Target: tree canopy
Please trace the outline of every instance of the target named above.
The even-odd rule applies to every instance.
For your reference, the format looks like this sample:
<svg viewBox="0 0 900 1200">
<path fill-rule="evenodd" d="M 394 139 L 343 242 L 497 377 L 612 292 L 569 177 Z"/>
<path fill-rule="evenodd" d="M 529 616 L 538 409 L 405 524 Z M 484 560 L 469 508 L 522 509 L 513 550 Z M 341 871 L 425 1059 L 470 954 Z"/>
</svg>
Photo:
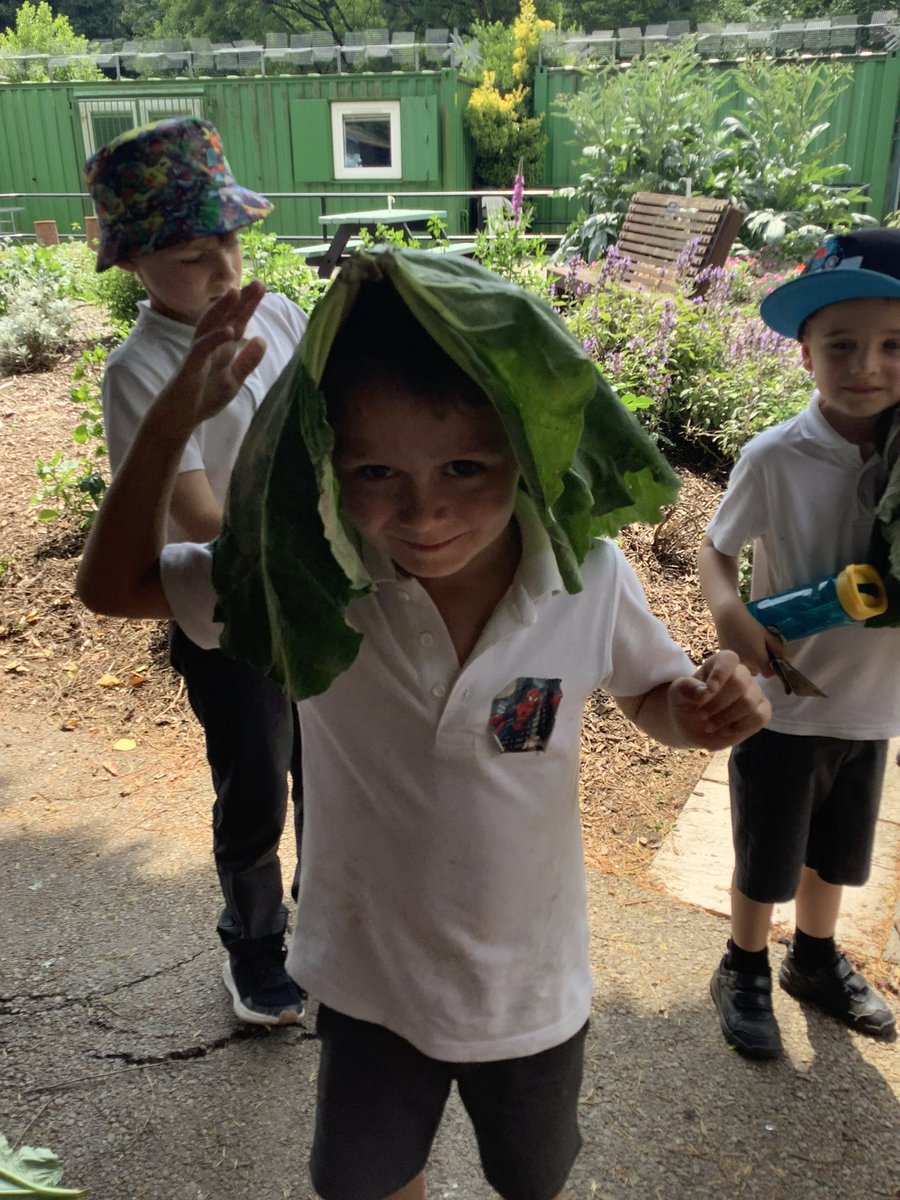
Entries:
<svg viewBox="0 0 900 1200">
<path fill-rule="evenodd" d="M 447 27 L 468 35 L 477 26 L 500 22 L 511 27 L 518 10 L 518 0 L 57 0 L 51 19 L 66 19 L 72 36 L 91 39 L 132 37 L 205 35 L 216 40 L 263 37 L 268 31 L 328 30 L 339 40 L 346 31 L 385 26 L 392 30 Z M 692 21 L 800 18 L 857 11 L 855 0 L 674 0 L 537 0 L 537 16 L 553 20 L 561 29 L 614 29 L 679 19 Z M 35 8 L 28 0 L 19 7 L 15 0 L 0 0 L 0 28 L 17 35 L 18 13 Z M 45 0 L 37 8 L 49 8 Z M 29 37 L 33 28 L 25 22 Z"/>
</svg>

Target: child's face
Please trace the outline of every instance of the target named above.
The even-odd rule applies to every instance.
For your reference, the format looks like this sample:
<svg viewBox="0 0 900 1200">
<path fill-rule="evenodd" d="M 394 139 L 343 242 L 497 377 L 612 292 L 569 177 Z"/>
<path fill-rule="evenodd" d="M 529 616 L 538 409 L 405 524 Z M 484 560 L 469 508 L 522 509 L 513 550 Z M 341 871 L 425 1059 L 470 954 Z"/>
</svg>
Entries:
<svg viewBox="0 0 900 1200">
<path fill-rule="evenodd" d="M 804 366 L 811 372 L 821 396 L 821 410 L 830 424 L 852 442 L 869 436 L 880 413 L 900 402 L 900 299 L 867 298 L 832 304 L 813 314 L 804 327 L 801 348 Z"/>
<path fill-rule="evenodd" d="M 335 463 L 346 513 L 363 538 L 390 557 L 401 571 L 425 581 L 462 576 L 475 578 L 482 570 L 492 572 L 507 560 L 513 535 L 511 523 L 519 475 L 518 465 L 499 418 L 491 406 L 473 407 L 458 403 L 438 404 L 395 389 L 392 385 L 375 383 L 362 395 L 349 398 L 336 432 Z"/>
<path fill-rule="evenodd" d="M 147 293 L 153 309 L 175 320 L 194 326 L 206 310 L 229 289 L 240 285 L 242 269 L 242 255 L 237 233 L 232 232 L 192 240 L 148 254 L 137 256 L 124 266 L 138 275 Z"/>
</svg>

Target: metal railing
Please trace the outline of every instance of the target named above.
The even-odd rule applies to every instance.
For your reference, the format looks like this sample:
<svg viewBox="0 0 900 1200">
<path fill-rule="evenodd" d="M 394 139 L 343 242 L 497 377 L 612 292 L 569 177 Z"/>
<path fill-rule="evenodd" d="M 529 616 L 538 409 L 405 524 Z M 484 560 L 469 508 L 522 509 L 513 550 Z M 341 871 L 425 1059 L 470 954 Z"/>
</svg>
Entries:
<svg viewBox="0 0 900 1200">
<path fill-rule="evenodd" d="M 98 68 L 116 79 L 186 75 L 189 79 L 209 77 L 211 71 L 223 76 L 255 74 L 284 73 L 287 67 L 312 72 L 333 71 L 338 74 L 370 62 L 383 64 L 382 69 L 431 70 L 445 66 L 460 67 L 473 53 L 458 36 L 442 42 L 400 42 L 392 40 L 381 43 L 316 45 L 301 47 L 275 47 L 246 42 L 212 43 L 207 47 L 195 48 L 186 45 L 179 49 L 147 49 L 136 44 L 112 50 L 89 49 L 82 53 L 54 54 L 40 52 L 0 53 L 0 81 L 25 72 L 35 63 L 43 66 L 49 79 L 71 67 L 88 66 Z M 4 72 L 5 64 L 13 70 Z"/>
<path fill-rule="evenodd" d="M 261 190 L 270 200 L 316 200 L 321 215 L 326 215 L 329 203 L 337 201 L 376 200 L 383 202 L 383 206 L 390 208 L 397 202 L 400 207 L 405 201 L 426 199 L 430 202 L 440 199 L 475 199 L 481 202 L 480 218 L 484 219 L 485 202 L 493 198 L 510 202 L 513 190 L 483 189 L 428 191 L 403 191 L 383 189 L 376 190 L 340 191 L 301 191 L 282 192 Z M 0 193 L 0 207 L 22 202 L 48 200 L 81 200 L 86 210 L 92 206 L 90 194 L 82 191 L 61 192 L 16 192 Z M 526 188 L 523 194 L 524 200 L 561 198 L 558 188 Z M 311 234 L 277 234 L 278 241 L 297 242 L 321 240 L 321 230 Z M 553 242 L 558 241 L 563 234 L 541 231 L 531 236 Z M 85 240 L 85 232 L 61 232 L 61 236 L 73 240 Z M 450 241 L 470 240 L 471 234 L 448 235 Z M 34 237 L 26 232 L 25 237 Z"/>
</svg>

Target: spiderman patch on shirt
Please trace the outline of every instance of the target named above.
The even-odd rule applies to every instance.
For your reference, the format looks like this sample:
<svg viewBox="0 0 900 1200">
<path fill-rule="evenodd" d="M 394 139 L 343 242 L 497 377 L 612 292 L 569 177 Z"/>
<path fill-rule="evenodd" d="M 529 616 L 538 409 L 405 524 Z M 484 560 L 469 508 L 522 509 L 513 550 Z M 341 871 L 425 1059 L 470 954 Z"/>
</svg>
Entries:
<svg viewBox="0 0 900 1200">
<path fill-rule="evenodd" d="M 542 751 L 546 749 L 555 724 L 556 715 L 562 697 L 561 680 L 530 677 L 520 677 L 492 701 L 489 732 L 502 752 Z"/>
</svg>

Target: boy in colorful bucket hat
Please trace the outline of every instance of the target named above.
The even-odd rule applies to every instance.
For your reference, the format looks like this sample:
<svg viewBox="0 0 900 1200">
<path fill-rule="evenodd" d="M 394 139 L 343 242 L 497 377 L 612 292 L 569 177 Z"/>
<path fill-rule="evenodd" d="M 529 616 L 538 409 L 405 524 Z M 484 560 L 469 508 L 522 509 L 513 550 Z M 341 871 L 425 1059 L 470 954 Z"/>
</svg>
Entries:
<svg viewBox="0 0 900 1200">
<path fill-rule="evenodd" d="M 862 885 L 868 878 L 889 738 L 900 732 L 900 629 L 856 622 L 803 639 L 791 648 L 791 662 L 825 694 L 807 697 L 785 691 L 769 660 L 784 655 L 782 642 L 749 614 L 738 593 L 738 560 L 744 545 L 754 541 L 753 596 L 766 596 L 801 586 L 855 563 L 872 561 L 873 525 L 889 472 L 884 436 L 900 405 L 900 229 L 874 228 L 828 237 L 799 276 L 773 291 L 761 304 L 761 319 L 782 336 L 799 340 L 803 363 L 816 384 L 807 409 L 752 439 L 743 451 L 699 552 L 700 579 L 723 647 L 733 649 L 760 679 L 774 711 L 769 726 L 732 750 L 729 769 L 736 864 L 732 887 L 732 934 L 710 984 L 725 1041 L 750 1058 L 771 1059 L 782 1055 L 782 1041 L 773 1010 L 767 943 L 774 904 L 796 899 L 796 930 L 779 970 L 780 987 L 870 1036 L 893 1036 L 897 1020 L 890 1006 L 836 948 L 835 933 L 844 885 Z"/>
<path fill-rule="evenodd" d="M 128 339 L 108 356 L 103 385 L 103 414 L 112 471 L 118 471 L 148 406 L 180 365 L 192 341 L 197 322 L 209 306 L 240 283 L 243 263 L 237 231 L 267 216 L 273 208 L 266 198 L 237 184 L 225 158 L 219 133 L 209 122 L 193 116 L 179 116 L 128 131 L 99 150 L 84 166 L 84 177 L 101 223 L 97 271 L 116 267 L 137 274 L 147 293 Z M 288 772 L 292 780 L 298 872 L 303 819 L 299 729 L 295 710 L 275 683 L 217 650 L 200 649 L 175 622 L 170 626 L 170 660 L 184 678 L 191 706 L 203 728 L 215 793 L 213 811 L 214 855 L 225 903 L 217 928 L 227 952 L 223 975 L 239 1019 L 263 1025 L 295 1024 L 303 1014 L 303 996 L 284 968 L 286 921 L 278 848 L 287 815 Z M 265 339 L 267 354 L 222 411 L 197 429 L 184 449 L 168 515 L 168 541 L 211 540 L 218 534 L 231 471 L 250 420 L 307 329 L 307 316 L 287 297 L 267 293 L 248 326 L 247 336 Z"/>
</svg>

